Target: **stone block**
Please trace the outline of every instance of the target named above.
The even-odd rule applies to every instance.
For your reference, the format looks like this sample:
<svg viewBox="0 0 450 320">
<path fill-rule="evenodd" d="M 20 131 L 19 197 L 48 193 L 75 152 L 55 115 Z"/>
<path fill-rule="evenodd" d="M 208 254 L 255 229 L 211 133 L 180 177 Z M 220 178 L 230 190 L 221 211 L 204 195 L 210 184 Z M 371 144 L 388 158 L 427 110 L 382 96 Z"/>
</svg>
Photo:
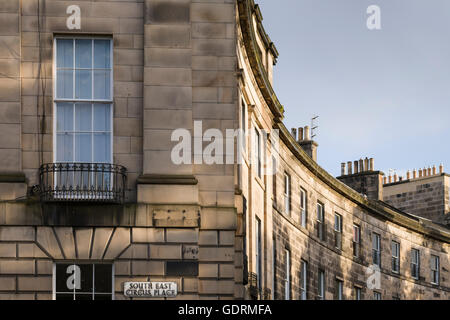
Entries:
<svg viewBox="0 0 450 320">
<path fill-rule="evenodd" d="M 18 253 L 20 258 L 48 258 L 48 257 L 36 244 L 32 243 L 19 243 L 18 246 Z"/>
<path fill-rule="evenodd" d="M 164 229 L 160 228 L 133 228 L 132 231 L 132 241 L 135 243 L 141 243 L 164 242 Z"/>
<path fill-rule="evenodd" d="M 16 278 L 14 277 L 0 277 L 0 291 L 15 291 L 16 289 Z"/>
<path fill-rule="evenodd" d="M 207 231 L 201 230 L 199 233 L 199 245 L 210 245 L 217 246 L 218 244 L 218 231 Z"/>
<path fill-rule="evenodd" d="M 149 276 L 153 275 L 158 276 L 163 276 L 164 274 L 164 262 L 160 261 L 133 261 L 132 264 L 132 274 L 135 275 L 144 276 Z"/>
<path fill-rule="evenodd" d="M 50 260 L 37 260 L 37 269 L 36 271 L 38 275 L 52 275 L 53 273 L 53 262 Z"/>
<path fill-rule="evenodd" d="M 35 237 L 35 228 L 31 227 L 17 227 L 4 226 L 0 227 L 0 241 L 34 241 Z"/>
<path fill-rule="evenodd" d="M 121 253 L 130 245 L 131 241 L 131 233 L 129 228 L 116 228 L 113 235 L 104 258 L 107 259 L 116 259 L 119 255 Z"/>
<path fill-rule="evenodd" d="M 199 250 L 199 261 L 204 262 L 227 262 L 234 261 L 235 254 L 234 249 L 235 248 L 224 248 L 204 247 L 200 247 Z"/>
<path fill-rule="evenodd" d="M 167 241 L 168 242 L 189 243 L 197 243 L 198 241 L 198 231 L 194 229 L 167 229 L 166 233 Z"/>
<path fill-rule="evenodd" d="M 52 291 L 52 277 L 20 277 L 19 275 L 18 280 L 18 290 L 23 291 L 31 291 L 35 292 L 40 291 Z"/>
<path fill-rule="evenodd" d="M 183 48 L 188 48 L 190 44 L 191 36 L 191 30 L 190 25 L 145 25 L 145 47 L 160 47 Z"/>
<path fill-rule="evenodd" d="M 3 258 L 15 258 L 16 256 L 16 244 L 14 243 L 0 243 L 0 257 Z"/>
<path fill-rule="evenodd" d="M 151 259 L 182 259 L 182 249 L 181 245 L 150 245 L 150 255 Z"/>
<path fill-rule="evenodd" d="M 35 264 L 33 260 L 10 260 L 4 259 L 6 260 L 0 260 L 0 274 L 34 274 L 35 272 Z"/>
<path fill-rule="evenodd" d="M 220 245 L 234 245 L 235 241 L 235 232 L 233 231 L 220 231 L 219 234 L 219 239 Z"/>
<path fill-rule="evenodd" d="M 192 87 L 157 86 L 145 86 L 144 91 L 144 109 L 164 109 L 168 108 L 175 109 L 192 108 Z M 147 119 L 144 119 L 144 128 L 148 128 L 148 125 L 145 123 Z M 173 128 L 178 128 L 181 126 L 179 125 Z M 169 128 L 160 128 L 163 129 L 171 129 Z M 188 128 L 192 127 L 190 124 Z"/>
<path fill-rule="evenodd" d="M 219 273 L 218 272 L 218 264 L 206 264 L 202 263 L 200 264 L 199 265 L 199 277 L 202 278 L 218 278 Z"/>
</svg>

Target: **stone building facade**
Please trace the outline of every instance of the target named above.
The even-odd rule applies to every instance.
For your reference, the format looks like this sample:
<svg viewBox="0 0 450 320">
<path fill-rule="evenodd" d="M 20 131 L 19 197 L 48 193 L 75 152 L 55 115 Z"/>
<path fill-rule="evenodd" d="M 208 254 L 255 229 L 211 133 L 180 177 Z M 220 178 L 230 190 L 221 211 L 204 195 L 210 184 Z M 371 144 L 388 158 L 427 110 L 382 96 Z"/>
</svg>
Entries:
<svg viewBox="0 0 450 320">
<path fill-rule="evenodd" d="M 435 167 L 428 170 L 424 169 L 419 171 L 420 175 L 415 171 L 407 173 L 406 179 L 393 179 L 385 181 L 384 188 L 384 201 L 389 204 L 403 211 L 429 219 L 437 223 L 449 226 L 450 222 L 449 214 L 450 212 L 450 204 L 449 200 L 450 192 L 450 182 L 449 175 L 443 172 L 443 166 L 438 173 Z"/>
<path fill-rule="evenodd" d="M 316 162 L 317 145 L 307 136 L 297 139 L 282 125 L 283 109 L 272 89 L 273 67 L 279 53 L 264 30 L 258 6 L 251 0 L 92 0 L 74 1 L 52 0 L 3 0 L 0 6 L 0 299 L 125 299 L 123 287 L 126 281 L 169 281 L 178 283 L 178 299 L 313 299 L 354 298 L 449 299 L 449 230 L 428 220 L 407 214 L 379 200 L 366 197 L 328 174 Z M 231 142 L 243 152 L 235 156 L 233 164 L 205 164 L 201 154 L 208 141 L 201 138 L 208 129 L 216 129 L 224 135 L 227 129 L 240 129 L 247 133 L 244 143 Z M 191 135 L 194 145 L 187 155 L 191 162 L 175 164 L 171 152 L 180 141 L 172 136 L 175 129 L 183 129 Z M 380 265 L 380 283 L 374 290 L 366 283 L 373 261 Z M 392 241 L 398 242 L 398 271 L 392 272 Z M 279 139 L 263 139 L 264 133 L 278 129 Z M 75 274 L 91 275 L 78 284 Z M 354 242 L 354 226 L 359 227 L 358 242 Z M 430 262 L 434 256 L 438 258 L 437 271 Z M 265 174 L 268 168 L 276 168 L 276 174 Z M 419 263 L 411 249 L 419 250 Z M 200 148 L 194 147 L 200 138 Z"/>
</svg>

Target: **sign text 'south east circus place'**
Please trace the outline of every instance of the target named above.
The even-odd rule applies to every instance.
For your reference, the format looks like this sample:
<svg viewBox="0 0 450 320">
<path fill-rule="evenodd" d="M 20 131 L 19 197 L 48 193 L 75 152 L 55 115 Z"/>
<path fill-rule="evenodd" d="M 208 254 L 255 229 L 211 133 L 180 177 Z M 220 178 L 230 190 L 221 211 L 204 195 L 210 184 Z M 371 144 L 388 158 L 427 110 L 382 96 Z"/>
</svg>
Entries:
<svg viewBox="0 0 450 320">
<path fill-rule="evenodd" d="M 177 293 L 177 283 L 173 282 L 124 282 L 124 295 L 127 297 L 157 298 L 165 297 L 170 298 L 176 297 Z"/>
</svg>

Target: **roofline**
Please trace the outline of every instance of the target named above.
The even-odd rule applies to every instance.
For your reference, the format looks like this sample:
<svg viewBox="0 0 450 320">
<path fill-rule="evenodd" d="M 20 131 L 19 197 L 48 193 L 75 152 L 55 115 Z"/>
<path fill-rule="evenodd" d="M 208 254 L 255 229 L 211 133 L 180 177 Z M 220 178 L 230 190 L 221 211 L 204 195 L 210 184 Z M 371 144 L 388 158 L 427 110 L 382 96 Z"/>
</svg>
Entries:
<svg viewBox="0 0 450 320">
<path fill-rule="evenodd" d="M 260 91 L 273 114 L 274 120 L 274 129 L 279 129 L 280 137 L 296 158 L 312 172 L 315 176 L 332 189 L 354 203 L 365 209 L 371 214 L 380 219 L 392 222 L 408 229 L 428 236 L 450 244 L 450 230 L 432 222 L 430 220 L 411 215 L 389 206 L 380 201 L 369 200 L 362 195 L 335 178 L 311 159 L 295 140 L 282 122 L 283 116 L 283 108 L 276 95 L 267 77 L 256 49 L 256 38 L 254 32 L 252 15 L 255 11 L 255 7 L 254 0 L 237 0 L 239 13 L 240 24 L 244 40 L 245 46 L 251 67 Z"/>
</svg>

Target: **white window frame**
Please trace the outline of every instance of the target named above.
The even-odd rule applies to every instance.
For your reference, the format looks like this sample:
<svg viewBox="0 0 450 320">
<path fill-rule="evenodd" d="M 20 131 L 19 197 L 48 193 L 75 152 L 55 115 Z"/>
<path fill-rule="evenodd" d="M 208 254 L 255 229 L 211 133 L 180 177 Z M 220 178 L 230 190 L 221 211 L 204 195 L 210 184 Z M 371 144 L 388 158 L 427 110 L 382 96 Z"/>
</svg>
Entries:
<svg viewBox="0 0 450 320">
<path fill-rule="evenodd" d="M 307 220 L 307 192 L 304 188 L 300 188 L 300 222 L 302 227 L 306 228 Z"/>
<path fill-rule="evenodd" d="M 317 230 L 318 234 L 317 235 L 320 240 L 323 241 L 325 240 L 325 211 L 323 203 L 317 202 L 316 211 L 317 209 Z"/>
<path fill-rule="evenodd" d="M 382 300 L 382 296 L 380 292 L 374 291 L 373 296 L 374 300 Z"/>
<path fill-rule="evenodd" d="M 320 269 L 318 273 L 318 296 L 319 300 L 325 300 L 325 271 Z"/>
<path fill-rule="evenodd" d="M 381 238 L 380 234 L 373 232 L 372 235 L 372 262 L 373 264 L 379 266 L 381 269 Z M 375 258 L 376 256 L 376 260 Z"/>
<path fill-rule="evenodd" d="M 285 214 L 290 215 L 291 213 L 291 201 L 290 197 L 291 191 L 291 179 L 290 175 L 286 172 L 284 174 L 284 210 Z"/>
<path fill-rule="evenodd" d="M 431 284 L 438 285 L 440 284 L 440 257 L 435 255 L 431 255 L 430 261 L 431 275 Z"/>
<path fill-rule="evenodd" d="M 78 102 L 101 103 L 110 105 L 110 122 L 111 126 L 110 145 L 110 154 L 111 164 L 113 161 L 113 156 L 114 152 L 113 149 L 114 145 L 113 141 L 114 125 L 113 117 L 114 113 L 114 63 L 113 44 L 113 40 L 111 37 L 101 36 L 85 36 L 76 35 L 72 36 L 54 36 L 53 41 L 53 97 L 53 162 L 57 164 L 57 103 L 62 102 L 76 103 Z M 75 59 L 76 55 L 75 50 L 75 40 L 99 40 L 109 40 L 110 44 L 110 60 L 111 66 L 110 73 L 110 91 L 111 95 L 110 99 L 96 99 L 92 96 L 92 99 L 79 99 L 75 98 L 75 68 L 73 73 L 73 95 L 74 95 L 73 99 L 62 99 L 57 97 L 57 40 L 73 40 L 73 44 L 74 52 L 73 51 L 74 67 L 75 67 Z M 94 79 L 92 79 L 92 95 L 94 94 Z M 92 52 L 92 60 L 94 58 L 94 53 Z M 94 51 L 94 46 L 92 46 L 92 51 Z M 92 70 L 94 66 L 94 60 L 93 61 Z M 92 148 L 94 148 L 94 144 L 92 142 Z M 78 163 L 75 159 L 73 163 Z M 75 142 L 73 147 L 75 148 Z M 75 115 L 74 120 L 75 122 Z M 74 156 L 75 158 L 75 151 Z"/>
<path fill-rule="evenodd" d="M 362 289 L 360 287 L 356 286 L 354 286 L 355 298 L 355 300 L 361 300 L 362 293 Z"/>
<path fill-rule="evenodd" d="M 340 250 L 342 249 L 342 227 L 343 229 L 342 223 L 343 225 L 343 218 L 341 214 L 335 213 L 335 224 L 334 228 L 335 236 L 335 247 Z"/>
<path fill-rule="evenodd" d="M 244 154 L 247 154 L 247 132 L 248 128 L 247 121 L 247 103 L 246 103 L 244 98 L 242 96 L 241 101 L 241 119 L 242 135 L 243 133 L 242 140 L 242 149 L 244 150 Z"/>
<path fill-rule="evenodd" d="M 355 258 L 359 258 L 360 254 L 361 235 L 361 228 L 359 225 L 353 224 L 353 240 L 352 238 L 353 244 L 353 255 Z"/>
<path fill-rule="evenodd" d="M 290 300 L 291 298 L 291 274 L 290 276 L 291 268 L 291 260 L 290 253 L 289 249 L 285 249 L 285 264 L 286 268 L 285 273 L 286 271 L 285 286 L 285 300 Z"/>
<path fill-rule="evenodd" d="M 261 221 L 260 219 L 256 217 L 255 226 L 255 243 L 256 247 L 255 249 L 256 261 L 255 259 L 256 265 L 256 270 L 257 278 L 258 290 L 261 290 L 262 286 L 262 273 L 263 275 L 262 268 L 262 233 L 261 235 L 262 227 Z"/>
<path fill-rule="evenodd" d="M 307 287 L 308 268 L 308 264 L 306 261 L 302 260 L 301 261 L 301 271 L 300 288 L 301 292 L 300 299 L 303 300 L 307 300 L 307 293 L 308 285 Z"/>
<path fill-rule="evenodd" d="M 337 297 L 336 295 L 337 300 L 343 300 L 343 281 L 339 279 L 337 279 L 335 280 L 336 284 L 336 291 Z"/>
<path fill-rule="evenodd" d="M 412 248 L 411 251 L 411 277 L 417 280 L 419 280 L 420 276 L 420 251 L 417 249 Z M 414 274 L 414 270 L 415 272 L 417 274 Z"/>
<path fill-rule="evenodd" d="M 396 241 L 392 241 L 391 247 L 392 253 L 392 267 L 391 265 L 392 272 L 398 274 L 400 271 L 400 243 Z M 396 266 L 396 268 L 393 267 Z M 395 247 L 395 251 L 394 249 Z"/>
<path fill-rule="evenodd" d="M 255 152 L 256 170 L 256 174 L 258 178 L 262 178 L 262 161 L 261 163 L 262 156 L 261 143 L 262 145 L 261 138 L 261 134 L 257 128 L 255 128 Z"/>
</svg>

